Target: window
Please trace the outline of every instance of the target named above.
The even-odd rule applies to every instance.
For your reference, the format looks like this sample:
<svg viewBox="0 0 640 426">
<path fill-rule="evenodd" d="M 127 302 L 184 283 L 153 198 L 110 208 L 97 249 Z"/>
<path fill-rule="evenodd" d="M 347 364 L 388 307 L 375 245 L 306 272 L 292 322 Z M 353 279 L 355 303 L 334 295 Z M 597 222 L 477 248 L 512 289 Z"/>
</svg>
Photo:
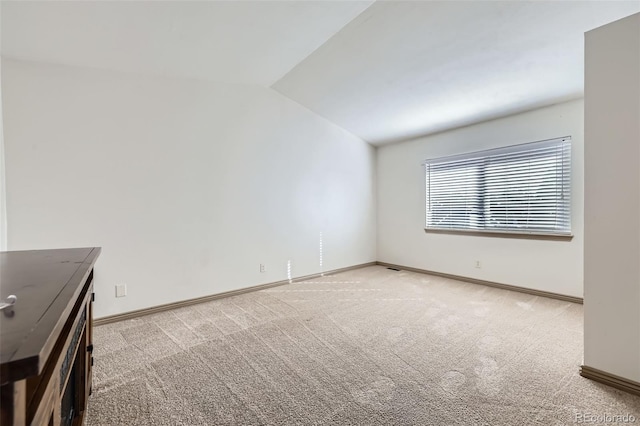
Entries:
<svg viewBox="0 0 640 426">
<path fill-rule="evenodd" d="M 428 160 L 424 162 L 426 182 L 426 230 L 435 230 L 560 235 L 571 236 L 571 201 L 570 196 L 571 174 L 571 137 L 510 146 L 502 148 Z"/>
</svg>

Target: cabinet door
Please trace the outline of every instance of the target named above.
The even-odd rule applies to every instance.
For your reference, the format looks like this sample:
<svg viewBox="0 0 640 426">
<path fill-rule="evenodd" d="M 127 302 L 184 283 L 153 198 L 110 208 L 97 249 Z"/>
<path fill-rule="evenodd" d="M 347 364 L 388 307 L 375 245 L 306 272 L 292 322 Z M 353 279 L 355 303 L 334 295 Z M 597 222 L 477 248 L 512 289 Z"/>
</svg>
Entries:
<svg viewBox="0 0 640 426">
<path fill-rule="evenodd" d="M 1 407 L 0 414 L 0 424 L 11 426 L 24 426 L 26 423 L 26 380 L 20 380 L 15 382 L 10 382 L 0 386 L 0 403 Z"/>
</svg>

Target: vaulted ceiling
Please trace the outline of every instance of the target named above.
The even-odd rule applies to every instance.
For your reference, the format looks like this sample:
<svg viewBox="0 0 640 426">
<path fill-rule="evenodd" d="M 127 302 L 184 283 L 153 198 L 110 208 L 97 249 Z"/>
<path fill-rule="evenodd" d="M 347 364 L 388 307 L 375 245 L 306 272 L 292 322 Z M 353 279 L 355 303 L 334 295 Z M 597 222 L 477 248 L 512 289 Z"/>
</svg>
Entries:
<svg viewBox="0 0 640 426">
<path fill-rule="evenodd" d="M 340 30 L 355 17 L 370 5 L 371 1 L 340 2 L 269 1 L 82 1 L 2 2 L 2 54 L 8 57 L 129 72 L 158 74 L 225 82 L 271 85 Z"/>
<path fill-rule="evenodd" d="M 274 85 L 275 89 L 371 143 L 378 144 L 435 132 L 579 97 L 583 94 L 584 55 L 583 42 L 584 32 L 633 13 L 640 11 L 640 2 L 578 1 L 442 1 L 419 2 L 376 2 Z"/>
<path fill-rule="evenodd" d="M 2 57 L 106 69 L 271 87 L 369 142 L 378 145 L 469 124 L 582 96 L 583 90 L 583 32 L 640 11 L 640 1 L 377 1 L 221 1 L 199 2 L 182 1 L 56 2 L 2 2 Z"/>
</svg>

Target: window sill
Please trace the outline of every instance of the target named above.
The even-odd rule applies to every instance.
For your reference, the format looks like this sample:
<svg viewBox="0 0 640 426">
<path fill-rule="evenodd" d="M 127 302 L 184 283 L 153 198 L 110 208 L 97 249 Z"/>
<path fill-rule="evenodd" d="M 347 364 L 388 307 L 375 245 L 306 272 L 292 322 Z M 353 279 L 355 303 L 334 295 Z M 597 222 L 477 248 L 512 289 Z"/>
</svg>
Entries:
<svg viewBox="0 0 640 426">
<path fill-rule="evenodd" d="M 551 234 L 527 232 L 507 231 L 495 231 L 473 230 L 448 229 L 430 228 L 424 228 L 425 233 L 447 234 L 488 237 L 506 238 L 525 239 L 545 240 L 564 241 L 571 241 L 573 238 L 573 234 Z"/>
</svg>

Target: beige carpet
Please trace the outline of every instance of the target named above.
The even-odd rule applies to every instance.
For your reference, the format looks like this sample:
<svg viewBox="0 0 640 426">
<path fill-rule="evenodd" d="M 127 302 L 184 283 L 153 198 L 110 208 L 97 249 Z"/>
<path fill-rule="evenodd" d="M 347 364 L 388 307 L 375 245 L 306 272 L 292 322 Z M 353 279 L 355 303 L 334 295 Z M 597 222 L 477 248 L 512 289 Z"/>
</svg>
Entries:
<svg viewBox="0 0 640 426">
<path fill-rule="evenodd" d="M 577 414 L 604 415 L 633 415 L 640 424 L 640 399 L 578 376 L 583 350 L 583 311 L 581 305 L 403 271 L 397 272 L 376 266 L 261 291 L 95 328 L 95 369 L 87 425 L 481 425 L 574 424 Z"/>
</svg>

